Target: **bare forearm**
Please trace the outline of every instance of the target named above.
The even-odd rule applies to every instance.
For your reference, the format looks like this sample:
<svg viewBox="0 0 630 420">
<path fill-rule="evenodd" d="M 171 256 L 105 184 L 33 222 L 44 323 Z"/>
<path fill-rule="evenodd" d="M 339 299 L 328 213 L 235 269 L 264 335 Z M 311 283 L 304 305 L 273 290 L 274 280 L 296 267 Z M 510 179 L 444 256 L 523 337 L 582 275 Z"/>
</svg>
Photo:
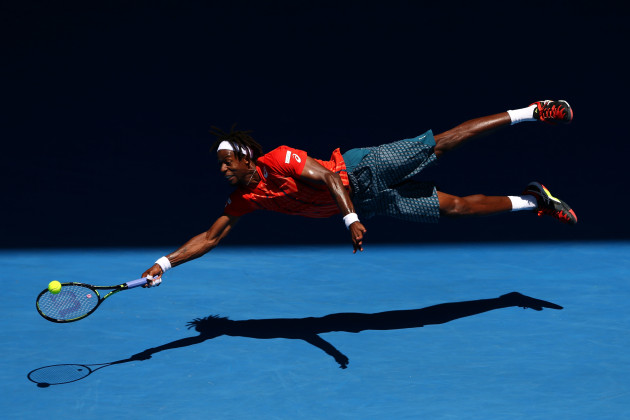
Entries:
<svg viewBox="0 0 630 420">
<path fill-rule="evenodd" d="M 363 236 L 366 232 L 365 228 L 359 220 L 355 212 L 354 206 L 351 200 L 348 192 L 344 186 L 339 175 L 332 173 L 325 178 L 325 181 L 341 212 L 344 217 L 344 221 L 350 232 L 353 244 L 354 252 L 363 251 L 362 242 Z M 346 217 L 350 217 L 350 219 L 346 221 Z"/>
<path fill-rule="evenodd" d="M 344 222 L 350 231 L 354 249 L 354 252 L 363 250 L 362 245 L 363 235 L 367 232 L 365 228 L 358 219 L 349 193 L 343 184 L 340 175 L 325 168 L 314 160 L 309 157 L 302 172 L 301 177 L 302 180 L 316 184 L 325 184 L 344 218 Z"/>
<path fill-rule="evenodd" d="M 237 217 L 222 215 L 215 222 L 209 230 L 194 237 L 189 240 L 177 250 L 166 256 L 170 262 L 172 267 L 200 257 L 207 253 L 217 246 L 221 240 L 225 237 L 236 223 L 238 219 Z"/>
<path fill-rule="evenodd" d="M 342 215 L 346 215 L 355 212 L 354 207 L 348 192 L 344 186 L 339 175 L 334 173 L 331 173 L 326 176 L 325 181 L 326 184 L 337 204 L 340 210 Z"/>
<path fill-rule="evenodd" d="M 209 230 L 194 237 L 189 240 L 175 251 L 159 259 L 148 269 L 141 276 L 148 278 L 147 285 L 142 287 L 152 287 L 161 283 L 161 276 L 170 268 L 200 257 L 216 247 L 221 239 L 227 235 L 227 234 L 237 221 L 238 217 L 229 216 L 224 214 L 217 219 Z"/>
<path fill-rule="evenodd" d="M 219 238 L 210 238 L 207 231 L 192 238 L 176 250 L 166 256 L 173 267 L 182 264 L 186 262 L 200 257 L 207 253 L 217 246 L 219 242 Z"/>
</svg>

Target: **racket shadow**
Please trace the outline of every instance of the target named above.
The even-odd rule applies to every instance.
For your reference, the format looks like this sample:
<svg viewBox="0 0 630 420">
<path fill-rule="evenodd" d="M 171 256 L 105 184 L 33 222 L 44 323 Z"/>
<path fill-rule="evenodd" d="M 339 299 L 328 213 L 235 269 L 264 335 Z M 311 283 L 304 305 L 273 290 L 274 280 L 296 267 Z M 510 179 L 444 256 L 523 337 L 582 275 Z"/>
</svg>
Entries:
<svg viewBox="0 0 630 420">
<path fill-rule="evenodd" d="M 27 378 L 41 388 L 46 388 L 52 385 L 58 385 L 76 382 L 85 378 L 96 371 L 109 366 L 134 361 L 134 358 L 129 358 L 107 363 L 97 364 L 61 364 L 45 366 L 35 369 L 28 373 Z"/>
<path fill-rule="evenodd" d="M 190 329 L 195 329 L 200 335 L 176 340 L 157 347 L 147 349 L 128 358 L 108 363 L 98 364 L 62 364 L 40 367 L 28 373 L 27 378 L 41 388 L 74 382 L 84 379 L 96 371 L 109 366 L 150 359 L 154 354 L 164 351 L 198 344 L 224 335 L 228 336 L 261 339 L 283 338 L 288 339 L 300 339 L 322 350 L 336 361 L 342 369 L 346 369 L 350 359 L 318 334 L 333 332 L 346 332 L 357 333 L 367 330 L 392 330 L 422 327 L 426 325 L 436 325 L 498 309 L 512 307 L 522 307 L 540 311 L 544 308 L 564 309 L 559 305 L 513 292 L 496 298 L 446 303 L 418 309 L 389 311 L 371 314 L 361 313 L 339 313 L 318 317 L 296 318 L 256 319 L 235 321 L 215 315 L 195 319 L 187 324 Z"/>
</svg>

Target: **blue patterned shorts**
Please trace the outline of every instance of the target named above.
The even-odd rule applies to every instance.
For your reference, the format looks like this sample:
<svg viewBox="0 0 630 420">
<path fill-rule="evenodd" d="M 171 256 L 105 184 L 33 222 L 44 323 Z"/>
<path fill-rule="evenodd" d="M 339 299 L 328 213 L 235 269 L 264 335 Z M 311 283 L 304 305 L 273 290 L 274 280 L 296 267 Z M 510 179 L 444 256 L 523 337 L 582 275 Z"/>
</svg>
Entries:
<svg viewBox="0 0 630 420">
<path fill-rule="evenodd" d="M 343 154 L 346 164 L 353 193 L 352 201 L 359 216 L 364 220 L 377 215 L 384 215 L 415 222 L 436 223 L 439 219 L 439 203 L 434 183 L 410 179 L 432 164 L 438 159 L 434 153 L 435 141 L 430 130 L 420 136 L 375 147 L 352 149 Z"/>
</svg>

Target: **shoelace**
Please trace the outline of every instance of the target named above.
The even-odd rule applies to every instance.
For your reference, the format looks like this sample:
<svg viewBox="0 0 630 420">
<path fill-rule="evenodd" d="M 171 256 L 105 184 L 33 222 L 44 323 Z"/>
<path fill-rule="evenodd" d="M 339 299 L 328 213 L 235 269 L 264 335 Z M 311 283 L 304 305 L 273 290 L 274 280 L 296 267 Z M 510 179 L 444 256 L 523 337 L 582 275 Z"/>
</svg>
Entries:
<svg viewBox="0 0 630 420">
<path fill-rule="evenodd" d="M 542 119 L 558 119 L 563 120 L 566 116 L 566 111 L 564 107 L 558 106 L 555 104 L 549 107 L 544 107 L 540 112 Z"/>
</svg>

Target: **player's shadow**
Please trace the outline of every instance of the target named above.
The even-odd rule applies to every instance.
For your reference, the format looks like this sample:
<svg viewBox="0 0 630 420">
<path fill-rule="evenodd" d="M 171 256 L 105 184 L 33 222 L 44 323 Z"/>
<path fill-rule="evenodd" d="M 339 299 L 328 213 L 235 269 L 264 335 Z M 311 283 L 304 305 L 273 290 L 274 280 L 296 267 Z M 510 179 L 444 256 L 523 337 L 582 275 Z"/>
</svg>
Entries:
<svg viewBox="0 0 630 420">
<path fill-rule="evenodd" d="M 539 311 L 544 308 L 563 309 L 559 305 L 513 292 L 496 298 L 439 304 L 421 309 L 389 311 L 371 314 L 359 313 L 338 313 L 320 317 L 263 319 L 256 319 L 236 321 L 221 316 L 211 316 L 196 319 L 188 323 L 189 328 L 194 328 L 200 335 L 177 340 L 145 350 L 128 358 L 108 363 L 96 365 L 69 364 L 46 366 L 31 371 L 27 378 L 41 387 L 78 381 L 98 370 L 108 366 L 149 359 L 158 352 L 197 344 L 223 335 L 261 339 L 283 338 L 303 340 L 319 348 L 334 358 L 341 368 L 347 368 L 349 359 L 331 344 L 320 337 L 319 334 L 334 332 L 346 332 L 357 333 L 367 330 L 387 330 L 413 328 L 443 323 L 497 309 L 512 307 L 530 308 Z"/>
<path fill-rule="evenodd" d="M 349 359 L 331 344 L 320 337 L 319 334 L 333 332 L 346 332 L 357 333 L 367 330 L 389 330 L 421 327 L 427 325 L 441 324 L 462 318 L 501 308 L 516 307 L 530 308 L 539 311 L 545 308 L 562 309 L 562 307 L 553 303 L 529 297 L 517 292 L 513 292 L 496 298 L 439 304 L 421 309 L 389 311 L 371 314 L 359 313 L 338 313 L 320 317 L 294 318 L 257 319 L 234 321 L 225 317 L 213 316 L 195 319 L 188 324 L 189 328 L 194 328 L 200 335 L 174 341 L 132 356 L 132 360 L 144 360 L 161 351 L 198 344 L 223 335 L 263 339 L 282 338 L 303 340 L 319 348 L 334 358 L 341 368 L 347 368 Z"/>
</svg>

